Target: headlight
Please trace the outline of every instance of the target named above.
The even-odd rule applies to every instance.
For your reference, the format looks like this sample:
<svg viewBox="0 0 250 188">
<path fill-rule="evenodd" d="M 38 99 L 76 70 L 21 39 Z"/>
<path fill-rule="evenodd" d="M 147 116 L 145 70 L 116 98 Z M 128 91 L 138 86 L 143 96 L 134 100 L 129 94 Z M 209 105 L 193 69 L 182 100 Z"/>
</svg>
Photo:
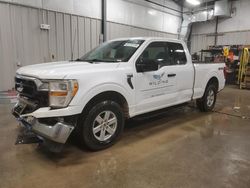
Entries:
<svg viewBox="0 0 250 188">
<path fill-rule="evenodd" d="M 50 106 L 53 107 L 64 107 L 68 106 L 68 105 L 72 99 L 76 94 L 78 90 L 78 84 L 76 80 L 63 80 L 59 81 L 50 81 L 49 84 L 49 96 Z"/>
</svg>

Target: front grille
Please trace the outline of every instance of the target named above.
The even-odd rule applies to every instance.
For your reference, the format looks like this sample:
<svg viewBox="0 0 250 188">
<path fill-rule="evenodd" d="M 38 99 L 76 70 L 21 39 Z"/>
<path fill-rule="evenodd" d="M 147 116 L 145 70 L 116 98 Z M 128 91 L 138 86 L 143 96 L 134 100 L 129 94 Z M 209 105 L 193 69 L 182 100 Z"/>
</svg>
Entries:
<svg viewBox="0 0 250 188">
<path fill-rule="evenodd" d="M 30 80 L 24 79 L 17 77 L 15 79 L 15 87 L 16 91 L 20 93 L 20 95 L 30 98 L 34 98 L 34 96 L 36 92 L 37 88 L 35 82 L 32 80 Z"/>
<path fill-rule="evenodd" d="M 49 106 L 48 91 L 39 91 L 37 90 L 37 86 L 34 80 L 35 79 L 28 79 L 16 76 L 15 79 L 15 88 L 17 92 L 18 92 L 20 97 L 23 97 L 28 100 L 35 104 L 37 107 L 37 108 L 41 107 L 45 107 Z"/>
</svg>

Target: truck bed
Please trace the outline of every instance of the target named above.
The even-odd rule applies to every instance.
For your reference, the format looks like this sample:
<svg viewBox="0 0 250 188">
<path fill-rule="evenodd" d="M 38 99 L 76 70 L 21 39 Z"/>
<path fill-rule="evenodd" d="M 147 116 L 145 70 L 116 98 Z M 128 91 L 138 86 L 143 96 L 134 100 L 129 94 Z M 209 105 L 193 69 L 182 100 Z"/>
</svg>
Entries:
<svg viewBox="0 0 250 188">
<path fill-rule="evenodd" d="M 195 71 L 195 77 L 194 90 L 194 94 L 193 98 L 199 98 L 203 95 L 206 85 L 203 84 L 206 83 L 207 83 L 210 78 L 214 76 L 216 76 L 217 77 L 219 82 L 218 85 L 218 89 L 219 91 L 223 89 L 225 85 L 225 81 L 224 72 L 225 63 L 211 63 L 199 62 L 197 63 L 193 63 Z"/>
</svg>

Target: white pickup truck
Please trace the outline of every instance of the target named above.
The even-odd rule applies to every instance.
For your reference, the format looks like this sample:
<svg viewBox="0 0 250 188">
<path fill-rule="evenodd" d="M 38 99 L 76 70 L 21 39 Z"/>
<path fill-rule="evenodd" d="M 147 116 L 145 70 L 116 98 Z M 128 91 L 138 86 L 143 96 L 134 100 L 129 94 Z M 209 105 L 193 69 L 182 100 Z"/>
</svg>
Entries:
<svg viewBox="0 0 250 188">
<path fill-rule="evenodd" d="M 40 139 L 51 144 L 58 145 L 64 145 L 74 129 L 83 144 L 92 150 L 99 150 L 109 147 L 117 141 L 123 131 L 125 118 L 126 119 L 149 112 L 195 100 L 198 107 L 201 111 L 211 111 L 214 107 L 216 100 L 216 94 L 225 87 L 224 68 L 225 65 L 221 63 L 207 64 L 193 64 L 188 50 L 185 43 L 179 40 L 160 38 L 146 38 L 125 38 L 109 41 L 102 44 L 79 59 L 72 61 L 55 62 L 26 66 L 17 70 L 15 81 L 16 89 L 18 93 L 18 101 L 13 110 L 13 114 L 23 125 Z"/>
</svg>

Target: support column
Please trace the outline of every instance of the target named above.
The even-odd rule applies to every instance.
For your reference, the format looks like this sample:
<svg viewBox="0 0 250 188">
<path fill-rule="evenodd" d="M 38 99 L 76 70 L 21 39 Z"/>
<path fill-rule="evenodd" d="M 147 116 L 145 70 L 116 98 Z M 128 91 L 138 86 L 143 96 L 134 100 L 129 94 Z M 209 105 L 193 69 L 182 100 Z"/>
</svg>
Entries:
<svg viewBox="0 0 250 188">
<path fill-rule="evenodd" d="M 102 0 L 102 15 L 101 30 L 101 35 L 100 42 L 105 42 L 107 39 L 107 0 Z"/>
</svg>

